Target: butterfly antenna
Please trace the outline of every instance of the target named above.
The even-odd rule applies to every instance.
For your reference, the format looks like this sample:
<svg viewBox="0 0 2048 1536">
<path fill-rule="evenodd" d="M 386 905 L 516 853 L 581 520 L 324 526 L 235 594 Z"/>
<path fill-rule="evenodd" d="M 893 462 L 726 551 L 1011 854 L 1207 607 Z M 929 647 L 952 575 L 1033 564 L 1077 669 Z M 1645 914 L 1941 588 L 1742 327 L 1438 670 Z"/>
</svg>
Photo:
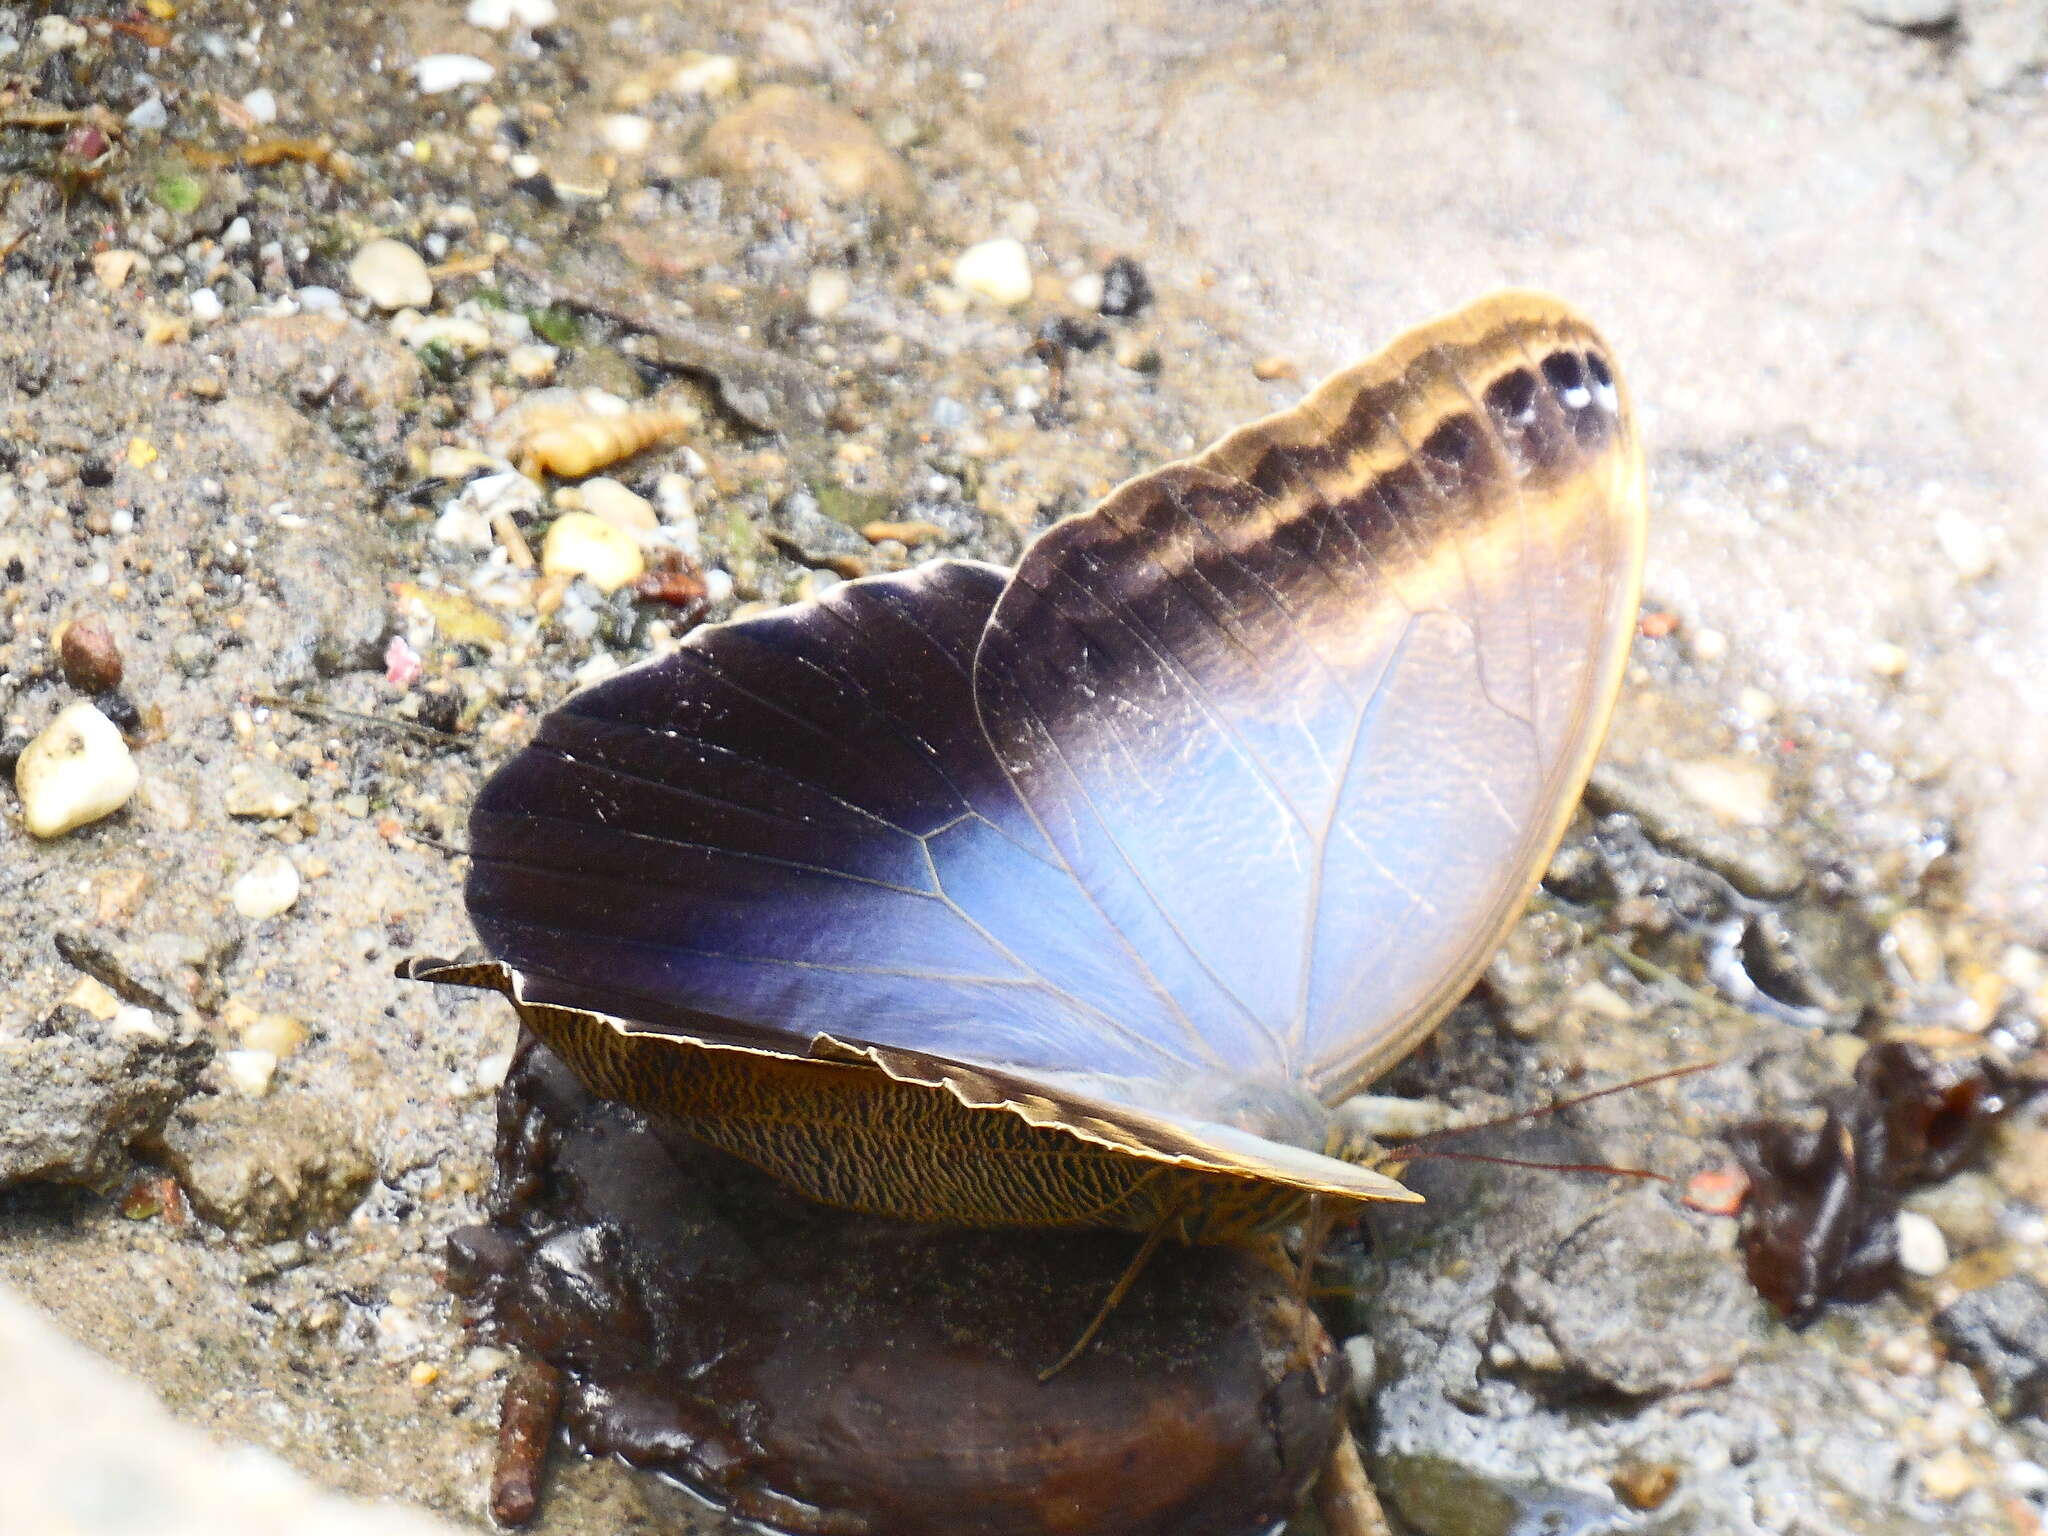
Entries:
<svg viewBox="0 0 2048 1536">
<path fill-rule="evenodd" d="M 1389 1155 L 1396 1156 L 1428 1147 L 1438 1139 L 1505 1127 L 1540 1119 L 1606 1097 L 1647 1087 L 1665 1081 L 1715 1070 L 1728 1064 L 1727 1060 L 1717 1059 L 1678 1067 L 1589 1091 L 1528 1110 L 1477 1123 L 1449 1127 L 1426 1133 L 1396 1149 Z"/>
</svg>

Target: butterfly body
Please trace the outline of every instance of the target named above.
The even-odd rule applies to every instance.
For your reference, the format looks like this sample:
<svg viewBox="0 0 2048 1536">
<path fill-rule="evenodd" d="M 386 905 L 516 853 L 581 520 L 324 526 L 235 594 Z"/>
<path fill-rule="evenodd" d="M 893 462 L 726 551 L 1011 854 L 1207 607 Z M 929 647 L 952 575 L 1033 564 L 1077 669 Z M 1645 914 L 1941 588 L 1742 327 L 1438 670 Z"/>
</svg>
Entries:
<svg viewBox="0 0 2048 1536">
<path fill-rule="evenodd" d="M 496 986 L 595 1090 L 665 1115 L 830 1204 L 967 1225 L 1156 1227 L 1170 1217 L 1191 1240 L 1236 1241 L 1289 1220 L 1307 1202 L 1413 1198 L 1391 1179 L 1328 1155 L 1327 1110 L 1415 1046 L 1471 983 L 1538 878 L 1591 769 L 1634 627 L 1644 523 L 1640 446 L 1604 342 L 1555 299 L 1504 293 L 1408 334 L 1290 409 L 1232 434 L 1196 459 L 1142 476 L 1040 537 L 1015 573 L 953 560 L 844 584 L 811 604 L 696 632 L 678 651 L 571 698 L 486 788 L 473 815 L 469 909 L 495 965 L 415 969 L 424 978 Z"/>
</svg>

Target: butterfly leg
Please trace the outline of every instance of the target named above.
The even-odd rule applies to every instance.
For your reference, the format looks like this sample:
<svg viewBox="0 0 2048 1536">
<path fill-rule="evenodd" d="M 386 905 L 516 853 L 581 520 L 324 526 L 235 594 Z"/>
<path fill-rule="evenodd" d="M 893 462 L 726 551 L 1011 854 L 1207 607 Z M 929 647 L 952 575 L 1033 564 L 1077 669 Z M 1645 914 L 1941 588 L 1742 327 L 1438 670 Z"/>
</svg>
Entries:
<svg viewBox="0 0 2048 1536">
<path fill-rule="evenodd" d="M 1078 1339 L 1054 1364 L 1039 1373 L 1038 1381 L 1047 1382 L 1067 1368 L 1086 1350 L 1117 1306 L 1122 1302 L 1161 1243 L 1179 1219 L 1177 1209 L 1169 1209 L 1153 1227 Z"/>
</svg>

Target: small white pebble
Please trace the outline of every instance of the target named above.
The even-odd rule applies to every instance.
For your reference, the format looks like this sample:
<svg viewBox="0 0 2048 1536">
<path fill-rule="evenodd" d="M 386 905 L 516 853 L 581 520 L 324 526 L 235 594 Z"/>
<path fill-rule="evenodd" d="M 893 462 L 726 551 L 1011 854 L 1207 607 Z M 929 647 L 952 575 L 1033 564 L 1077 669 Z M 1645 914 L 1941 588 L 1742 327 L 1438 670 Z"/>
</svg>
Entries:
<svg viewBox="0 0 2048 1536">
<path fill-rule="evenodd" d="M 27 828 L 36 838 L 53 838 L 114 813 L 128 801 L 139 784 L 139 771 L 117 727 L 91 703 L 79 702 L 66 707 L 23 751 L 15 768 L 15 782 Z"/>
<path fill-rule="evenodd" d="M 606 595 L 639 578 L 646 566 L 634 537 L 589 512 L 570 512 L 555 520 L 544 540 L 541 564 L 544 575 L 582 576 Z"/>
<path fill-rule="evenodd" d="M 543 167 L 539 158 L 529 152 L 521 152 L 513 155 L 508 162 L 508 167 L 514 177 L 523 180 L 530 179 L 540 174 Z"/>
<path fill-rule="evenodd" d="M 1756 687 L 1743 687 L 1737 694 L 1737 709 L 1746 720 L 1759 725 L 1767 723 L 1778 714 L 1778 703 L 1772 695 Z"/>
<path fill-rule="evenodd" d="M 481 1092 L 494 1092 L 503 1084 L 509 1071 L 512 1053 L 508 1050 L 485 1055 L 477 1062 L 474 1075 L 476 1087 Z"/>
<path fill-rule="evenodd" d="M 300 895 L 301 881 L 297 869 L 283 855 L 273 854 L 259 860 L 235 881 L 230 892 L 232 904 L 240 915 L 253 921 L 261 921 L 281 914 L 291 908 Z"/>
<path fill-rule="evenodd" d="M 733 596 L 734 583 L 732 575 L 722 568 L 713 567 L 706 570 L 703 577 L 707 602 L 714 606 L 722 604 Z"/>
<path fill-rule="evenodd" d="M 635 155 L 644 154 L 653 140 L 654 125 L 651 120 L 638 114 L 619 113 L 607 115 L 600 123 L 600 133 L 608 147 L 621 154 Z"/>
<path fill-rule="evenodd" d="M 334 289 L 320 285 L 307 285 L 296 290 L 295 295 L 301 313 L 312 314 L 339 311 L 343 306 L 342 296 Z"/>
<path fill-rule="evenodd" d="M 1946 1240 L 1937 1224 L 1927 1216 L 1913 1211 L 1901 1211 L 1896 1218 L 1899 1263 L 1908 1273 L 1925 1278 L 1936 1276 L 1948 1267 L 1950 1256 Z"/>
<path fill-rule="evenodd" d="M 514 1363 L 515 1357 L 511 1352 L 494 1346 L 482 1345 L 470 1349 L 464 1360 L 465 1368 L 477 1376 L 488 1376 L 505 1369 Z"/>
<path fill-rule="evenodd" d="M 846 308 L 852 297 L 852 287 L 850 279 L 845 272 L 832 268 L 822 268 L 812 273 L 807 283 L 805 299 L 807 313 L 815 320 L 828 320 Z"/>
<path fill-rule="evenodd" d="M 171 1033 L 148 1009 L 134 1005 L 123 1005 L 117 1009 L 111 1022 L 112 1030 L 115 1034 L 149 1039 L 158 1043 L 167 1043 Z"/>
<path fill-rule="evenodd" d="M 278 1058 L 272 1051 L 251 1049 L 235 1049 L 220 1053 L 219 1059 L 226 1079 L 236 1091 L 250 1098 L 262 1098 L 270 1091 L 278 1064 Z"/>
<path fill-rule="evenodd" d="M 1090 314 L 1099 312 L 1105 289 L 1105 282 L 1101 273 L 1087 272 L 1073 278 L 1067 285 L 1066 294 L 1068 301 L 1078 309 Z"/>
<path fill-rule="evenodd" d="M 374 304 L 387 311 L 424 307 L 433 301 L 433 283 L 424 260 L 412 247 L 396 239 L 378 238 L 366 242 L 353 256 L 347 272 L 351 285 Z"/>
<path fill-rule="evenodd" d="M 125 122 L 128 127 L 141 131 L 154 131 L 165 127 L 169 117 L 161 96 L 152 95 L 126 115 Z"/>
<path fill-rule="evenodd" d="M 1721 631 L 1706 626 L 1690 631 L 1689 638 L 1689 648 L 1694 658 L 1703 663 L 1712 664 L 1723 660 L 1729 652 L 1729 638 Z"/>
<path fill-rule="evenodd" d="M 486 84 L 495 77 L 495 68 L 485 60 L 472 55 L 451 53 L 425 55 L 415 62 L 413 69 L 415 86 L 424 95 L 442 94 L 465 86 Z"/>
<path fill-rule="evenodd" d="M 198 288 L 188 296 L 188 312 L 196 324 L 210 324 L 220 319 L 224 312 L 224 305 L 212 288 Z"/>
<path fill-rule="evenodd" d="M 1910 664 L 1910 655 L 1903 646 L 1890 642 L 1876 642 L 1865 651 L 1865 664 L 1871 672 L 1881 677 L 1897 678 L 1903 675 Z"/>
<path fill-rule="evenodd" d="M 246 216 L 237 216 L 222 233 L 221 240 L 223 247 L 227 249 L 236 249 L 250 244 L 253 239 L 252 228 Z"/>
<path fill-rule="evenodd" d="M 1997 555 L 1992 536 L 1980 525 L 1955 509 L 1944 509 L 1934 518 L 1934 530 L 1937 541 L 1961 579 L 1967 582 L 1981 579 L 1995 568 Z"/>
<path fill-rule="evenodd" d="M 1019 305 L 1030 298 L 1033 291 L 1033 278 L 1029 253 L 1021 242 L 1013 238 L 998 238 L 969 247 L 953 260 L 952 276 L 953 284 L 970 293 L 1004 307 Z"/>
<path fill-rule="evenodd" d="M 279 113 L 277 100 L 273 91 L 266 87 L 258 87 L 245 94 L 241 99 L 241 106 L 259 126 L 266 126 L 276 123 Z"/>
<path fill-rule="evenodd" d="M 506 368 L 524 383 L 541 384 L 552 378 L 558 365 L 560 350 L 548 344 L 528 342 L 512 347 L 506 354 Z"/>
<path fill-rule="evenodd" d="M 738 89 L 740 82 L 740 62 L 733 56 L 692 51 L 684 54 L 668 81 L 668 90 L 676 95 L 708 97 L 730 94 Z"/>
</svg>

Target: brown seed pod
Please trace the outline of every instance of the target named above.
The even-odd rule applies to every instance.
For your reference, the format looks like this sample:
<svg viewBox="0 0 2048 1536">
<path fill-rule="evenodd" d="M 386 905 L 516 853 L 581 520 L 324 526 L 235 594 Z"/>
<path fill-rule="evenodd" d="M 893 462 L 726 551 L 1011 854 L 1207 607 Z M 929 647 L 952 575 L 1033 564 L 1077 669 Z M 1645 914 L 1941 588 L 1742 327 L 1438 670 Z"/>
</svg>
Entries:
<svg viewBox="0 0 2048 1536">
<path fill-rule="evenodd" d="M 695 422 L 688 412 L 652 408 L 618 415 L 540 413 L 523 434 L 516 457 L 521 472 L 536 480 L 544 473 L 564 478 L 580 478 L 651 447 L 680 439 Z"/>
<path fill-rule="evenodd" d="M 493 1509 L 508 1522 L 533 1512 L 555 1402 L 568 1444 L 682 1481 L 732 1514 L 801 1536 L 959 1536 L 1259 1536 L 1295 1509 L 1343 1430 L 1346 1360 L 1277 1269 L 1246 1250 L 1168 1246 L 1147 1270 L 1095 1349 L 1043 1386 L 1037 1370 L 1072 1339 L 1128 1257 L 1134 1240 L 1113 1234 L 948 1230 L 830 1210 L 789 1196 L 756 1171 L 589 1093 L 558 1060 L 527 1037 L 502 1090 L 490 1222 L 453 1235 L 448 1276 L 482 1335 L 529 1358 L 507 1395 Z"/>
</svg>

